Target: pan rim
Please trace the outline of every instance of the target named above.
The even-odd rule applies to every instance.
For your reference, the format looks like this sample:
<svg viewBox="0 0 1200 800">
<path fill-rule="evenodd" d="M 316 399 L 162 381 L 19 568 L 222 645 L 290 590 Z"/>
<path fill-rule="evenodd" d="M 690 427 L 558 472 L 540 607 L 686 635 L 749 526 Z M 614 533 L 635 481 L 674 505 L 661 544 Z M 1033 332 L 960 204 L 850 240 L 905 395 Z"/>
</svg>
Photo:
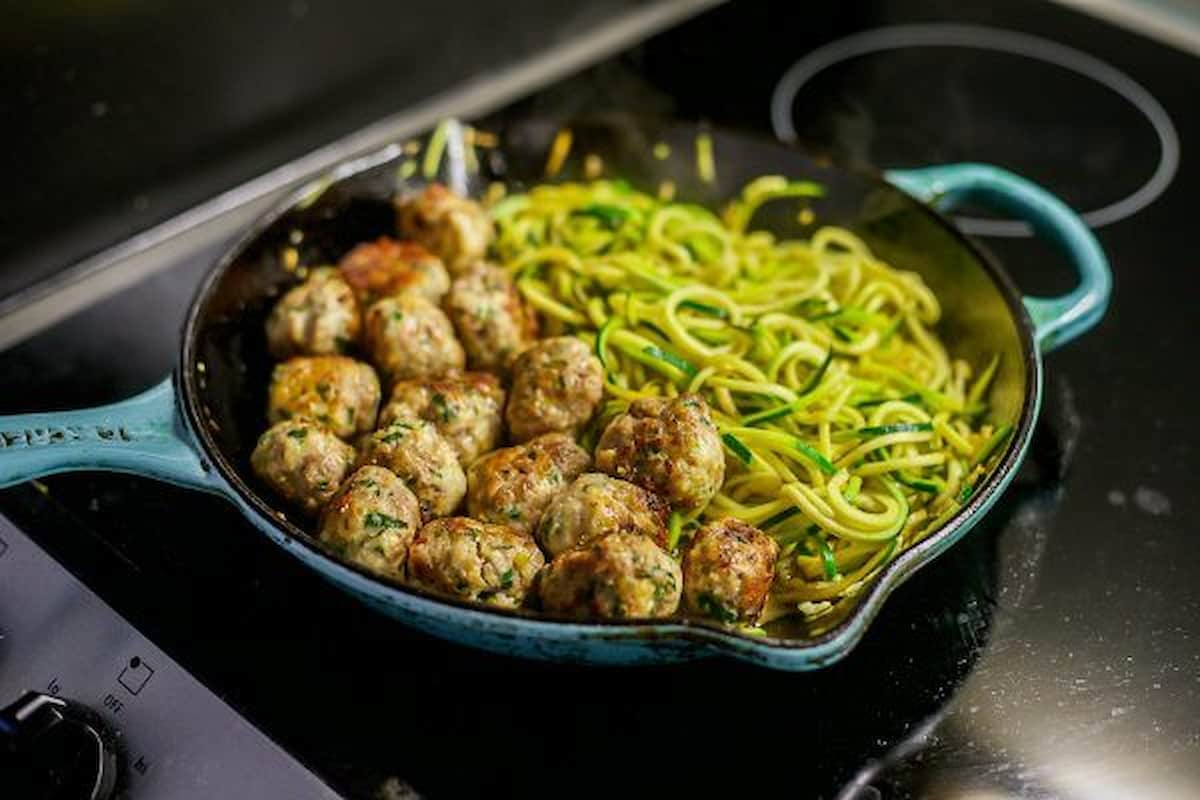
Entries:
<svg viewBox="0 0 1200 800">
<path fill-rule="evenodd" d="M 1043 364 L 1032 323 L 1015 283 L 998 261 L 963 234 L 945 216 L 886 181 L 880 172 L 821 161 L 822 166 L 852 175 L 898 197 L 943 229 L 987 274 L 1002 297 L 1017 328 L 1026 379 L 1021 411 L 1001 458 L 971 499 L 938 530 L 898 555 L 866 587 L 853 610 L 837 624 L 809 639 L 772 636 L 750 636 L 714 622 L 683 617 L 610 620 L 583 620 L 537 611 L 486 606 L 405 584 L 334 556 L 313 536 L 285 517 L 242 477 L 241 470 L 224 456 L 204 420 L 198 384 L 196 330 L 212 291 L 237 257 L 274 223 L 320 187 L 326 187 L 402 157 L 401 145 L 394 143 L 345 162 L 284 196 L 234 240 L 199 282 L 184 321 L 176 381 L 181 390 L 180 406 L 187 428 L 227 488 L 225 493 L 257 527 L 270 524 L 288 543 L 298 542 L 321 560 L 390 591 L 461 611 L 481 620 L 506 619 L 519 626 L 550 632 L 591 632 L 601 639 L 703 641 L 742 657 L 759 652 L 793 660 L 815 652 L 828 654 L 820 663 L 828 663 L 847 653 L 866 631 L 893 590 L 965 535 L 1007 488 L 1024 458 L 1040 411 Z M 806 155 L 800 148 L 730 129 L 715 128 L 726 135 Z M 670 125 L 701 129 L 698 123 L 674 120 Z"/>
</svg>

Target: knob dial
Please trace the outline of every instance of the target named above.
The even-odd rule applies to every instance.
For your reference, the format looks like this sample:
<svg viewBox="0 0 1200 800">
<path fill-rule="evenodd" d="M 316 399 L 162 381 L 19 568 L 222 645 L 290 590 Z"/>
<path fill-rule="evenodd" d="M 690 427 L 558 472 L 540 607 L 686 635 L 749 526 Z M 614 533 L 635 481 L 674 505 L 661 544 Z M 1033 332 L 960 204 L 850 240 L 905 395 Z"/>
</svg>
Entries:
<svg viewBox="0 0 1200 800">
<path fill-rule="evenodd" d="M 120 762 L 114 735 L 97 715 L 82 705 L 37 692 L 30 692 L 0 711 L 0 786 L 17 789 L 11 796 L 36 800 L 109 800 L 115 796 Z"/>
</svg>

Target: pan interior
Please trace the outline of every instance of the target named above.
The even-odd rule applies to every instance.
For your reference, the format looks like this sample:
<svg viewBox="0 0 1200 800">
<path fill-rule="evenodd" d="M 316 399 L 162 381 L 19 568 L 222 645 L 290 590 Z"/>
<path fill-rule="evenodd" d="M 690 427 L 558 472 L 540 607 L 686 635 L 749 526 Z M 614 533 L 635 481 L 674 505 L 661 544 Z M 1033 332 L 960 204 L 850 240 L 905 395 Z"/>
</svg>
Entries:
<svg viewBox="0 0 1200 800">
<path fill-rule="evenodd" d="M 679 198 L 716 208 L 752 179 L 770 173 L 822 183 L 825 195 L 810 201 L 814 220 L 803 225 L 796 206 L 783 201 L 763 208 L 755 222 L 782 237 L 806 237 L 827 223 L 850 228 L 890 265 L 919 273 L 937 294 L 944 314 L 937 331 L 954 357 L 966 358 L 977 369 L 996 352 L 1001 362 L 990 396 L 992 421 L 1018 424 L 1028 394 L 1032 350 L 1015 293 L 1002 277 L 942 219 L 883 181 L 816 162 L 788 147 L 726 131 L 711 131 L 716 176 L 707 183 L 697 175 L 696 126 L 616 116 L 568 123 L 574 137 L 571 152 L 556 180 L 581 178 L 588 154 L 601 159 L 605 176 L 622 178 L 650 193 L 669 180 Z M 357 242 L 395 233 L 392 196 L 417 189 L 425 180 L 410 157 L 397 149 L 341 171 L 343 176 L 300 198 L 249 233 L 217 267 L 198 295 L 190 320 L 183 372 L 192 416 L 222 473 L 239 492 L 267 515 L 279 517 L 300 540 L 319 547 L 306 533 L 311 524 L 276 501 L 249 469 L 249 456 L 265 424 L 266 394 L 273 363 L 266 350 L 264 322 L 274 300 L 302 277 L 303 268 L 334 263 Z M 503 181 L 512 189 L 544 180 L 547 154 L 562 124 L 544 120 L 487 128 L 497 134 L 498 144 L 464 165 L 461 151 L 449 147 L 436 178 L 479 197 L 491 181 Z M 770 634 L 807 641 L 841 624 L 860 602 L 851 598 L 812 622 L 797 616 L 771 624 Z"/>
</svg>

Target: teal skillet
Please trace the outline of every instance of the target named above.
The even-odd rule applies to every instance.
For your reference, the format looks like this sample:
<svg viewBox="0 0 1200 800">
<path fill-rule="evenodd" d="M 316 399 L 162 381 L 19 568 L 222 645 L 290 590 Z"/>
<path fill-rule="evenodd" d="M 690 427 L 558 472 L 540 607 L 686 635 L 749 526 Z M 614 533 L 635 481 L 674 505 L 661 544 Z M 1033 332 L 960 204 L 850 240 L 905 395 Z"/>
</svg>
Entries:
<svg viewBox="0 0 1200 800">
<path fill-rule="evenodd" d="M 868 587 L 817 620 L 785 619 L 768 625 L 766 636 L 750 636 L 715 624 L 690 620 L 564 621 L 526 610 L 504 611 L 438 596 L 372 575 L 332 554 L 255 479 L 247 462 L 264 422 L 265 394 L 271 367 L 264 340 L 263 322 L 274 298 L 296 279 L 283 265 L 283 253 L 303 231 L 298 250 L 302 263 L 331 262 L 357 242 L 393 232 L 392 194 L 421 184 L 401 146 L 394 146 L 351 162 L 301 190 L 251 228 L 214 266 L 198 290 L 184 325 L 180 358 L 174 374 L 139 396 L 108 406 L 83 410 L 0 417 L 0 487 L 70 470 L 109 470 L 140 474 L 219 495 L 236 505 L 257 530 L 306 566 L 383 614 L 434 635 L 470 646 L 530 658 L 598 664 L 667 663 L 721 654 L 781 670 L 812 670 L 836 661 L 852 650 L 893 590 L 965 535 L 1001 497 L 1026 454 L 1041 403 L 1044 354 L 1088 330 L 1103 317 L 1112 287 L 1109 267 L 1099 244 L 1077 214 L 1039 186 L 999 168 L 977 164 L 940 165 L 871 175 L 818 162 L 790 147 L 721 130 L 710 131 L 716 162 L 715 180 L 700 180 L 694 156 L 695 125 L 617 117 L 571 122 L 575 144 L 559 178 L 578 177 L 585 153 L 601 157 L 607 173 L 651 190 L 665 180 L 674 182 L 679 197 L 715 207 L 755 177 L 770 173 L 821 183 L 826 193 L 812 202 L 816 223 L 850 227 L 888 262 L 919 272 L 938 295 L 945 313 L 938 332 L 954 353 L 978 365 L 997 352 L 1002 361 L 989 398 L 993 421 L 1011 422 L 1015 430 L 997 464 L 964 507 L 939 530 L 896 557 Z M 1036 234 L 1053 244 L 1079 275 L 1077 287 L 1059 298 L 1022 297 L 1002 270 L 941 215 L 966 202 L 1029 222 Z M 453 135 L 435 177 L 460 190 L 478 194 L 491 179 L 519 186 L 542 181 L 549 144 L 560 125 L 536 119 L 501 128 L 497 147 L 470 159 Z M 758 224 L 786 237 L 809 234 L 793 208 L 791 214 L 764 214 Z M 651 155 L 659 141 L 671 147 L 666 159 Z"/>
</svg>

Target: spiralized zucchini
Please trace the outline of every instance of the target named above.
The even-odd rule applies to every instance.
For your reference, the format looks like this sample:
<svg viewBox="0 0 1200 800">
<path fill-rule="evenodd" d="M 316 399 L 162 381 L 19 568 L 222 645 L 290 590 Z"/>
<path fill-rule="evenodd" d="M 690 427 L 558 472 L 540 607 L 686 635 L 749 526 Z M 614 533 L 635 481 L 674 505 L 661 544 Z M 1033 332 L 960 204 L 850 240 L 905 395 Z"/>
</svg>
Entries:
<svg viewBox="0 0 1200 800">
<path fill-rule="evenodd" d="M 546 184 L 496 200 L 490 209 L 497 226 L 496 255 L 514 273 L 520 292 L 541 314 L 552 334 L 573 333 L 592 345 L 606 372 L 606 404 L 584 441 L 591 445 L 604 425 L 636 398 L 698 392 L 708 400 L 728 451 L 726 484 L 705 510 L 680 523 L 683 537 L 707 520 L 733 515 L 766 530 L 782 547 L 767 620 L 791 613 L 819 615 L 856 591 L 895 556 L 933 531 L 961 507 L 1008 435 L 1008 426 L 982 425 L 988 386 L 997 369 L 995 359 L 979 371 L 951 356 L 934 331 L 941 313 L 937 298 L 917 274 L 895 268 L 875 257 L 863 241 L 845 228 L 820 227 L 809 240 L 777 240 L 771 233 L 750 228 L 756 210 L 768 200 L 820 196 L 821 186 L 768 175 L 749 184 L 720 214 L 696 205 L 661 200 L 618 181 Z"/>
</svg>

